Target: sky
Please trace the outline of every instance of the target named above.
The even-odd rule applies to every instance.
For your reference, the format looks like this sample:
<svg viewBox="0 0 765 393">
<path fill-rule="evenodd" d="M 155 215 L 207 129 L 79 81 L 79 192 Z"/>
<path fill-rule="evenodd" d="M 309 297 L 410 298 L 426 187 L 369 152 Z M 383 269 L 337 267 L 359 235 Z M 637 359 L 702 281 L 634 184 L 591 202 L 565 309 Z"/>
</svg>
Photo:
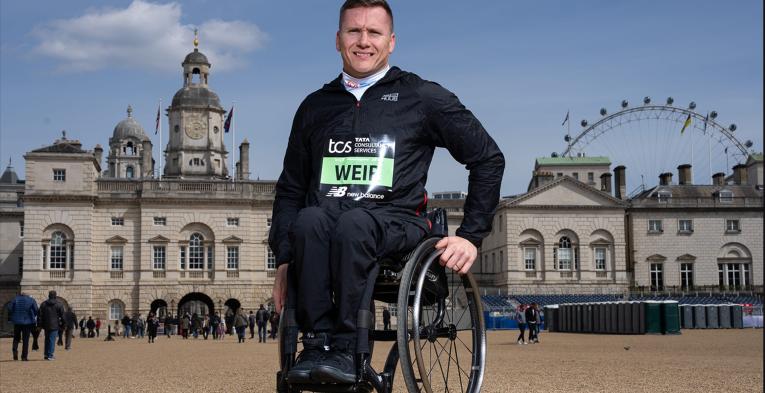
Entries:
<svg viewBox="0 0 765 393">
<path fill-rule="evenodd" d="M 438 83 L 455 93 L 498 143 L 506 158 L 502 195 L 525 193 L 536 159 L 566 149 L 564 119 L 570 112 L 572 136 L 581 131 L 580 120 L 598 121 L 600 107 L 616 112 L 622 99 L 638 104 L 646 95 L 663 102 L 670 95 L 680 107 L 694 100 L 699 112 L 718 111 L 720 123 L 737 125 L 736 138 L 753 141 L 753 151 L 763 151 L 763 5 L 761 0 L 718 1 L 696 0 L 597 1 L 415 1 L 389 0 L 394 12 L 397 44 L 390 63 Z M 278 179 L 293 115 L 303 98 L 340 74 L 342 64 L 334 45 L 340 1 L 317 0 L 269 1 L 70 0 L 63 2 L 29 0 L 0 2 L 0 165 L 5 169 L 10 159 L 19 176 L 24 179 L 23 153 L 52 143 L 66 129 L 68 138 L 81 140 L 84 149 L 107 145 L 115 125 L 125 117 L 128 104 L 153 141 L 158 162 L 159 137 L 154 134 L 158 103 L 166 108 L 182 83 L 181 61 L 193 48 L 193 28 L 200 29 L 200 49 L 212 63 L 209 83 L 227 109 L 235 105 L 236 146 L 246 137 L 251 144 L 250 165 L 253 179 Z M 438 151 L 428 177 L 428 191 L 467 190 L 467 171 L 444 151 Z M 616 146 L 607 152 L 588 150 L 587 155 L 608 155 L 615 167 L 635 151 L 662 151 L 654 141 L 622 143 L 618 132 L 602 136 Z M 166 144 L 167 120 L 163 119 Z M 231 133 L 225 143 L 231 147 Z M 670 168 L 685 162 L 671 162 Z"/>
</svg>

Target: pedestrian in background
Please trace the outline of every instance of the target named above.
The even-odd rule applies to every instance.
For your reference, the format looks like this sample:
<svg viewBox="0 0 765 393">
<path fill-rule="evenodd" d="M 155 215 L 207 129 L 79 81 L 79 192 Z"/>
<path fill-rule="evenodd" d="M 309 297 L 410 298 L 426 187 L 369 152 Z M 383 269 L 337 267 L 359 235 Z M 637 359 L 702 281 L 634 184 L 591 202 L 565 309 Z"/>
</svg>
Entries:
<svg viewBox="0 0 765 393">
<path fill-rule="evenodd" d="M 280 316 L 279 315 L 276 311 L 273 311 L 270 316 L 271 332 L 271 336 L 270 334 L 271 340 L 276 339 L 277 335 Z"/>
<path fill-rule="evenodd" d="M 86 320 L 84 315 L 80 320 L 78 326 L 79 326 L 80 334 L 80 338 L 85 338 L 86 336 L 86 330 L 85 332 L 86 326 Z"/>
<path fill-rule="evenodd" d="M 248 325 L 248 320 L 244 315 L 241 309 L 238 309 L 234 317 L 234 327 L 236 331 L 238 338 L 238 343 L 244 343 L 246 339 L 245 338 L 245 332 Z"/>
<path fill-rule="evenodd" d="M 65 350 L 71 350 L 71 346 L 74 335 L 74 331 L 77 327 L 78 322 L 76 315 L 74 311 L 71 307 L 68 307 L 64 314 L 64 322 Z"/>
<path fill-rule="evenodd" d="M 387 307 L 385 307 L 384 306 L 382 316 L 383 314 L 383 330 L 390 330 L 391 320 L 391 315 Z"/>
<path fill-rule="evenodd" d="M 526 309 L 525 305 L 521 304 L 518 308 L 515 314 L 515 319 L 517 323 L 520 333 L 517 339 L 517 343 L 520 345 L 523 344 L 527 344 L 524 337 L 527 324 L 527 321 L 525 315 L 525 309 Z"/>
<path fill-rule="evenodd" d="M 159 321 L 156 317 L 154 313 L 150 313 L 146 321 L 148 338 L 148 343 L 154 343 L 157 335 L 158 325 L 159 327 Z"/>
<path fill-rule="evenodd" d="M 222 340 L 225 338 L 226 330 L 227 332 L 225 318 L 220 318 L 219 316 L 218 335 L 218 339 Z"/>
<path fill-rule="evenodd" d="M 135 320 L 136 332 L 136 336 L 142 338 L 144 337 L 145 333 L 145 322 L 143 318 L 142 319 L 141 314 L 138 314 Z"/>
<path fill-rule="evenodd" d="M 88 316 L 88 319 L 86 323 L 86 326 L 88 330 L 88 338 L 92 338 L 95 337 L 95 330 L 96 324 L 94 320 L 93 320 L 91 316 Z"/>
<path fill-rule="evenodd" d="M 259 308 L 255 316 L 254 320 L 257 325 L 258 329 L 259 342 L 265 343 L 267 338 L 267 328 L 270 316 L 268 310 L 265 309 L 263 304 L 260 304 Z"/>
<path fill-rule="evenodd" d="M 48 299 L 41 304 L 40 309 L 40 314 L 38 320 L 38 324 L 45 331 L 44 360 L 54 360 L 54 353 L 56 342 L 63 319 L 65 310 L 62 304 L 57 298 L 57 294 L 55 290 L 51 290 L 48 295 Z"/>
<path fill-rule="evenodd" d="M 128 315 L 124 315 L 121 321 L 124 331 L 124 338 L 130 338 L 131 336 L 131 326 L 132 322 L 130 317 Z"/>
<path fill-rule="evenodd" d="M 8 306 L 8 318 L 14 325 L 13 342 L 12 346 L 13 360 L 18 360 L 18 344 L 22 341 L 22 348 L 21 361 L 28 361 L 29 339 L 30 335 L 36 324 L 39 311 L 36 301 L 29 296 L 24 292 L 20 292 Z"/>
<path fill-rule="evenodd" d="M 100 331 L 101 323 L 100 318 L 97 318 L 95 322 L 95 325 L 96 337 L 99 337 L 100 335 Z"/>
</svg>

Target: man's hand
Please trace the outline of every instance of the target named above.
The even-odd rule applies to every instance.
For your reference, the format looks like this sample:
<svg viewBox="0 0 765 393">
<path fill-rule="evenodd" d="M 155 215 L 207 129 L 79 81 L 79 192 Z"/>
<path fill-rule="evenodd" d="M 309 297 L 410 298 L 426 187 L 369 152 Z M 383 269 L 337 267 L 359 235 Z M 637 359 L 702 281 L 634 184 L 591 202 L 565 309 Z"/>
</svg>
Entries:
<svg viewBox="0 0 765 393">
<path fill-rule="evenodd" d="M 469 241 L 463 238 L 456 236 L 451 236 L 441 239 L 435 246 L 436 249 L 445 249 L 440 258 L 439 263 L 443 266 L 447 267 L 460 274 L 464 274 L 468 273 L 477 256 L 477 248 Z"/>
<path fill-rule="evenodd" d="M 284 263 L 278 267 L 275 278 L 274 285 L 272 292 L 272 296 L 274 300 L 275 305 L 275 309 L 277 313 L 281 313 L 287 294 L 287 274 L 289 263 Z"/>
</svg>

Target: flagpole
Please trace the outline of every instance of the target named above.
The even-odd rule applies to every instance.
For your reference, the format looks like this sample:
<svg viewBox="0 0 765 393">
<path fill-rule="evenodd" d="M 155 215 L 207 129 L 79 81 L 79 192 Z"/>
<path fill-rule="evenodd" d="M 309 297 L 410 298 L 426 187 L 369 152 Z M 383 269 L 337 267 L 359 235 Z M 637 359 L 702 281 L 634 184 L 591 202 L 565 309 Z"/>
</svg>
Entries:
<svg viewBox="0 0 765 393">
<path fill-rule="evenodd" d="M 232 138 L 232 159 L 231 170 L 233 174 L 232 177 L 232 182 L 236 181 L 235 158 L 236 153 L 235 140 L 235 127 L 234 123 L 235 121 L 232 113 L 231 118 Z M 235 101 L 232 101 L 232 111 L 233 113 L 233 109 L 235 106 Z"/>
<path fill-rule="evenodd" d="M 159 136 L 160 140 L 159 147 L 159 159 L 160 163 L 159 168 L 159 179 L 161 182 L 162 178 L 162 174 L 163 168 L 162 166 L 163 158 L 162 133 L 162 129 L 161 108 L 161 98 L 159 101 L 159 107 L 158 111 L 159 115 Z"/>
<path fill-rule="evenodd" d="M 569 155 L 571 155 L 570 146 L 571 148 L 570 130 L 570 126 L 571 122 L 570 117 L 570 110 L 571 109 L 567 110 L 567 129 L 568 143 Z"/>
</svg>

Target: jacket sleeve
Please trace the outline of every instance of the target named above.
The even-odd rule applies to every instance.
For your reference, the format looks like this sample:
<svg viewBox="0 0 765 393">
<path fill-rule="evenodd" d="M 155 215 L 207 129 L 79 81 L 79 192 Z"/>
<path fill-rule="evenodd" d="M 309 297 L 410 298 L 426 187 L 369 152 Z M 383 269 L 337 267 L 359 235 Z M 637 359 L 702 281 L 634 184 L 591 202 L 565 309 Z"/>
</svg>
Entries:
<svg viewBox="0 0 765 393">
<path fill-rule="evenodd" d="M 290 226 L 295 220 L 300 209 L 304 208 L 310 180 L 311 173 L 311 164 L 310 149 L 307 145 L 308 135 L 308 113 L 305 100 L 298 109 L 295 115 L 283 163 L 283 170 L 276 185 L 275 198 L 272 215 L 272 224 L 269 235 L 269 244 L 276 258 L 277 267 L 285 263 L 289 263 L 293 258 L 293 250 L 289 235 Z"/>
<path fill-rule="evenodd" d="M 466 109 L 454 94 L 434 82 L 425 82 L 420 88 L 420 94 L 424 104 L 426 131 L 436 147 L 446 147 L 455 160 L 464 165 L 469 172 L 468 194 L 464 206 L 464 217 L 460 227 L 456 230 L 456 235 L 471 241 L 476 247 L 480 247 L 483 240 L 491 230 L 494 214 L 499 201 L 500 189 L 505 163 L 504 156 L 495 142 L 472 113 Z"/>
</svg>

